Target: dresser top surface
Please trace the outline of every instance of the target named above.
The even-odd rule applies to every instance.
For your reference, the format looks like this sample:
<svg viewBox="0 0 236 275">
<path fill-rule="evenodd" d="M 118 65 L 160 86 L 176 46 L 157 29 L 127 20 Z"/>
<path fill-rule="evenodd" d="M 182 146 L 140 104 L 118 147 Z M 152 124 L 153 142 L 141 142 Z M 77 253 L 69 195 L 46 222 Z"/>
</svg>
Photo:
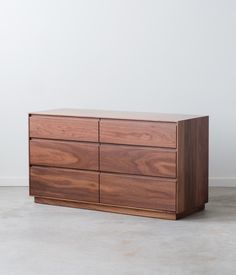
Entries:
<svg viewBox="0 0 236 275">
<path fill-rule="evenodd" d="M 115 119 L 138 120 L 150 121 L 171 122 L 175 122 L 192 119 L 202 117 L 204 116 L 199 115 L 176 114 L 160 113 L 139 112 L 121 111 L 99 110 L 85 109 L 66 109 L 57 109 L 42 111 L 34 112 L 30 112 L 30 115 L 36 115 L 59 116 L 79 117 L 90 118 L 94 118 Z"/>
</svg>

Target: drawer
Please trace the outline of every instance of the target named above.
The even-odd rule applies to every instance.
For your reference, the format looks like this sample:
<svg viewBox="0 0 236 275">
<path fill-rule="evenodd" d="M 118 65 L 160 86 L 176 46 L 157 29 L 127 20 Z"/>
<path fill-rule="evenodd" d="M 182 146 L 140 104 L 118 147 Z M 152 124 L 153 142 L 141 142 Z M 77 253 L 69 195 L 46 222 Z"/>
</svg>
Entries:
<svg viewBox="0 0 236 275">
<path fill-rule="evenodd" d="M 141 208 L 149 209 L 162 210 L 175 211 L 176 181 L 160 180 L 158 179 L 140 176 L 119 175 L 111 174 L 101 173 L 100 180 L 100 202 L 104 204 L 120 205 L 121 206 Z"/>
<path fill-rule="evenodd" d="M 71 117 L 42 116 L 32 115 L 29 120 L 30 126 L 30 137 L 46 138 L 51 139 L 61 139 L 68 140 L 85 141 L 98 142 L 98 119 L 75 118 Z"/>
<path fill-rule="evenodd" d="M 70 168 L 83 169 L 94 170 L 98 170 L 98 144 L 91 143 L 68 141 L 45 140 L 35 139 L 30 139 L 30 165 L 39 165 L 59 167 Z"/>
<path fill-rule="evenodd" d="M 172 148 L 176 148 L 176 123 L 152 122 L 137 121 L 123 120 L 118 120 L 102 119 L 100 123 L 100 141 L 106 143 L 126 144 L 135 145 L 140 145 L 151 146 Z"/>
<path fill-rule="evenodd" d="M 176 178 L 176 151 L 171 149 L 164 149 L 144 147 L 132 146 L 118 145 L 114 145 L 102 144 L 100 148 L 100 170 L 102 171 L 122 173 L 143 175 Z"/>
<path fill-rule="evenodd" d="M 64 199 L 71 200 L 82 201 L 99 202 L 99 174 L 96 172 L 81 171 L 69 169 L 38 167 L 33 166 L 30 170 L 30 195 L 34 196 L 38 196 Z"/>
</svg>

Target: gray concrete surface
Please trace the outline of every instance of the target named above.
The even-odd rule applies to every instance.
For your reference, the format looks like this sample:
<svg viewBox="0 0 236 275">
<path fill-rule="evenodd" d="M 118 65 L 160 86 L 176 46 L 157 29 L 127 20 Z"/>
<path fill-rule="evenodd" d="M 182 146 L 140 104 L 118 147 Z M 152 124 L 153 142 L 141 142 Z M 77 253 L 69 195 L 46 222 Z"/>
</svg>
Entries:
<svg viewBox="0 0 236 275">
<path fill-rule="evenodd" d="M 28 194 L 27 187 L 0 187 L 0 275 L 49 275 L 53 274 L 58 275 L 82 274 L 89 275 L 123 275 L 182 274 L 214 274 L 236 274 L 236 188 L 210 188 L 210 201 L 205 211 L 179 221 L 169 221 L 84 210 L 35 204 Z"/>
</svg>

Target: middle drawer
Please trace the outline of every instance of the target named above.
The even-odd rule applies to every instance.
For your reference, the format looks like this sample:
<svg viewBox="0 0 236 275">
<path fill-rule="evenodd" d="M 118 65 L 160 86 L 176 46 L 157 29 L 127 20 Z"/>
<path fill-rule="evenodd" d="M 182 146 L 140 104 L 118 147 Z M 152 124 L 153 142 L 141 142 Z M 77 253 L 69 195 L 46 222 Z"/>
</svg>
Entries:
<svg viewBox="0 0 236 275">
<path fill-rule="evenodd" d="M 176 178 L 176 151 L 172 149 L 165 149 L 145 147 L 133 146 L 117 145 L 113 145 L 101 144 L 100 151 L 100 170 L 106 172 L 112 172 L 128 174 L 132 174 L 163 177 Z"/>
<path fill-rule="evenodd" d="M 57 167 L 68 168 L 82 169 L 91 170 L 99 170 L 98 159 L 98 144 L 94 143 L 67 141 L 45 140 L 35 139 L 31 139 L 30 142 L 30 165 L 37 165 Z"/>
</svg>

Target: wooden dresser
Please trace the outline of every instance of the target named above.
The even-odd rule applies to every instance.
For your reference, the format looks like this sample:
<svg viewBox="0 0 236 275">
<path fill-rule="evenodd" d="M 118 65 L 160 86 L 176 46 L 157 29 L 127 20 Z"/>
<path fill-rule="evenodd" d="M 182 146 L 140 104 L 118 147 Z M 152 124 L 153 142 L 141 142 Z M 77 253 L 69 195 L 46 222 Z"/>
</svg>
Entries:
<svg viewBox="0 0 236 275">
<path fill-rule="evenodd" d="M 119 112 L 92 110 L 60 109 L 33 113 L 29 113 L 29 157 L 30 195 L 35 197 L 35 202 L 39 203 L 114 212 L 128 214 L 169 219 L 177 219 L 203 209 L 208 198 L 208 116 L 174 115 L 166 114 Z"/>
</svg>

